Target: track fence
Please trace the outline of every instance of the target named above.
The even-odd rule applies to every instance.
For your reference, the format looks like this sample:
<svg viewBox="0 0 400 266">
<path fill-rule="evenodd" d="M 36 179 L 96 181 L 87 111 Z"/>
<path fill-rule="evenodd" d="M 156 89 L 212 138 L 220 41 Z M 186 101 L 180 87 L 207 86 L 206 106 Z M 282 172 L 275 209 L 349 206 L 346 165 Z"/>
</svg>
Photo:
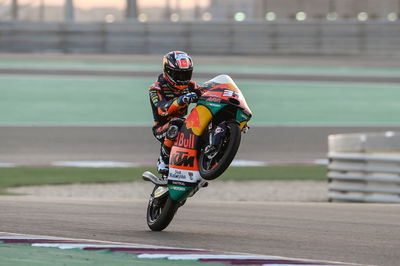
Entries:
<svg viewBox="0 0 400 266">
<path fill-rule="evenodd" d="M 329 201 L 336 201 L 377 202 L 385 202 L 400 203 L 400 132 L 384 132 L 386 133 L 354 134 L 333 135 L 329 136 L 329 163 L 328 168 L 329 190 Z"/>
</svg>

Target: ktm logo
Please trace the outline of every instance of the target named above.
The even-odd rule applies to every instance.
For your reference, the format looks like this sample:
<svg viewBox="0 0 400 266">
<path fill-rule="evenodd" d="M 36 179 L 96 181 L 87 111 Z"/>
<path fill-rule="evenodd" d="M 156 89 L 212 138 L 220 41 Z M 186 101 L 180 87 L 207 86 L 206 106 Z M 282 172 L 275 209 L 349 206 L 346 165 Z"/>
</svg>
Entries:
<svg viewBox="0 0 400 266">
<path fill-rule="evenodd" d="M 177 151 L 173 154 L 172 159 L 172 161 L 174 165 L 179 166 L 186 166 L 194 167 L 194 161 L 195 157 L 193 156 L 188 156 L 189 152 Z"/>
</svg>

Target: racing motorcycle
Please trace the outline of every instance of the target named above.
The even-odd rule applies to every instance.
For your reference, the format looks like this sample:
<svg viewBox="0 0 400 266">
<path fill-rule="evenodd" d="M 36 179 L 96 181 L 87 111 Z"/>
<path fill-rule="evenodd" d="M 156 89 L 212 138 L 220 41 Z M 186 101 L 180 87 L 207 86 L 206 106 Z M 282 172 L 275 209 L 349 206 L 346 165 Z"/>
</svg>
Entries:
<svg viewBox="0 0 400 266">
<path fill-rule="evenodd" d="M 242 93 L 232 79 L 227 75 L 220 75 L 205 83 L 202 87 L 204 92 L 199 98 L 196 105 L 190 112 L 180 129 L 170 153 L 169 174 L 158 177 L 147 170 L 143 175 L 143 179 L 152 182 L 155 186 L 151 194 L 147 210 L 147 224 L 152 231 L 161 231 L 169 225 L 179 207 L 183 206 L 187 198 L 193 196 L 200 188 L 209 186 L 207 181 L 217 178 L 228 168 L 235 156 L 240 144 L 242 132 L 246 132 L 248 128 L 247 123 L 252 118 L 252 113 Z"/>
</svg>

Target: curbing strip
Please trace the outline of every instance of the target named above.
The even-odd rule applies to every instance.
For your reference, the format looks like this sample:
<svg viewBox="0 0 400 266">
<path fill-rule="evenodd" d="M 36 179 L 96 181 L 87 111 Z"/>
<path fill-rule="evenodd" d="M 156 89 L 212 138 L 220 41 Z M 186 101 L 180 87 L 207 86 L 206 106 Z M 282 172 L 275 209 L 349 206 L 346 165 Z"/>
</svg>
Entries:
<svg viewBox="0 0 400 266">
<path fill-rule="evenodd" d="M 291 265 L 328 266 L 348 266 L 357 264 L 300 259 L 275 256 L 271 256 L 218 252 L 210 250 L 166 247 L 151 245 L 145 245 L 125 243 L 119 243 L 104 241 L 81 239 L 64 238 L 41 236 L 24 235 L 2 232 L 0 232 L 0 242 L 7 244 L 29 244 L 34 247 L 41 247 L 65 249 L 80 249 L 89 251 L 104 250 L 108 250 L 114 252 L 132 254 L 136 255 L 139 259 L 166 259 L 172 261 L 195 261 L 203 263 L 222 263 L 232 265 L 261 265 L 269 266 L 276 265 L 287 266 Z"/>
</svg>

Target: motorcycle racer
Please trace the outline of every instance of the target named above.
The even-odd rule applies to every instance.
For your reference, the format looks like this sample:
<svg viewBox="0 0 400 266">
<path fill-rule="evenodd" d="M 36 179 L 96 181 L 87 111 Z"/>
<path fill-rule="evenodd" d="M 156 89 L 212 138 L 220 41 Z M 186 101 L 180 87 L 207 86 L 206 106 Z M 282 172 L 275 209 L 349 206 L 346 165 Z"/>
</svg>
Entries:
<svg viewBox="0 0 400 266">
<path fill-rule="evenodd" d="M 154 119 L 154 124 L 152 130 L 155 137 L 161 144 L 160 155 L 157 162 L 157 171 L 161 174 L 167 174 L 169 169 L 169 157 L 171 149 L 180 127 L 184 121 L 184 117 L 187 113 L 189 104 L 197 102 L 198 98 L 202 93 L 199 85 L 195 82 L 191 81 L 193 69 L 193 62 L 191 58 L 187 53 L 180 51 L 172 51 L 164 55 L 162 62 L 163 73 L 158 76 L 158 80 L 152 84 L 149 90 L 150 101 Z"/>
</svg>

